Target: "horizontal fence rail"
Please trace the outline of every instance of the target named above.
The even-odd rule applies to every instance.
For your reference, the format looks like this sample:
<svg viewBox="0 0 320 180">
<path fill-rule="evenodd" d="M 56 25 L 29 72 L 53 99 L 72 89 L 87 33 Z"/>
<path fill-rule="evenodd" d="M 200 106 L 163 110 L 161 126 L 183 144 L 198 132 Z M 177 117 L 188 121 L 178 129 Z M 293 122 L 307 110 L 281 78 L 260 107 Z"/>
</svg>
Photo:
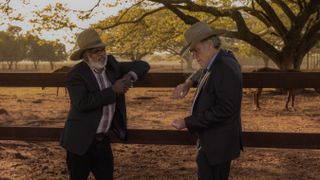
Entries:
<svg viewBox="0 0 320 180">
<path fill-rule="evenodd" d="M 257 72 L 253 73 L 243 73 L 244 88 L 256 88 L 260 87 L 269 88 L 320 88 L 320 72 Z M 286 148 L 299 149 L 320 149 L 320 133 L 296 133 L 264 132 L 243 132 L 244 145 L 248 147 Z M 186 131 L 164 130 L 128 129 L 128 139 L 126 143 L 133 144 L 148 144 L 171 145 L 190 145 L 195 144 L 196 137 L 191 135 Z M 0 87 L 61 87 L 65 86 L 66 73 L 0 73 Z M 38 141 L 58 141 L 62 128 L 34 127 L 0 127 L 0 140 L 15 140 Z M 185 80 L 191 74 L 179 73 L 148 73 L 144 78 L 135 83 L 134 87 L 174 87 Z M 112 142 L 121 142 L 111 134 Z"/>
<path fill-rule="evenodd" d="M 250 73 L 243 73 L 243 82 L 244 88 L 256 88 L 260 87 L 269 88 L 320 88 L 320 72 L 255 72 Z M 62 87 L 66 85 L 65 81 L 66 77 L 66 73 L 0 73 L 0 86 L 7 87 Z M 137 87 L 174 87 L 185 80 L 190 74 L 182 73 L 148 73 L 144 78 L 137 82 L 134 86 Z"/>
<path fill-rule="evenodd" d="M 244 146 L 249 147 L 272 148 L 279 148 L 302 149 L 320 149 L 320 134 L 308 133 L 288 133 L 266 132 L 243 132 Z M 123 143 L 132 144 L 176 145 L 196 145 L 196 137 L 192 135 L 187 131 L 165 130 L 157 130 L 135 129 L 129 129 L 128 132 L 128 139 Z M 28 127 L 0 127 L 0 140 L 14 140 L 37 141 L 58 141 L 60 135 L 62 131 L 62 128 L 29 127 Z M 111 142 L 116 143 L 123 142 L 118 139 L 112 134 L 110 134 L 111 138 Z"/>
</svg>

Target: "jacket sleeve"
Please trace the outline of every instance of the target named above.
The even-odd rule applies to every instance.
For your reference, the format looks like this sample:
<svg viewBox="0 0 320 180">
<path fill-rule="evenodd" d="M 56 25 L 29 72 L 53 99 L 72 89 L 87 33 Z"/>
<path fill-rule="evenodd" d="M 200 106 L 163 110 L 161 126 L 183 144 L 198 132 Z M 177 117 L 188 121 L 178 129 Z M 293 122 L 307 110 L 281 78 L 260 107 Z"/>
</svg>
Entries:
<svg viewBox="0 0 320 180">
<path fill-rule="evenodd" d="M 203 70 L 201 67 L 200 69 L 194 72 L 188 77 L 186 81 L 191 81 L 192 83 L 192 87 L 197 87 L 200 81 L 200 80 Z"/>
<path fill-rule="evenodd" d="M 137 61 L 129 62 L 120 62 L 116 61 L 118 64 L 120 71 L 121 75 L 127 74 L 127 73 L 131 71 L 135 73 L 136 74 L 138 79 L 142 78 L 149 70 L 150 69 L 150 65 L 146 62 L 141 60 L 135 60 Z M 115 59 L 113 56 L 111 57 Z"/>
<path fill-rule="evenodd" d="M 195 113 L 190 116 L 185 118 L 186 126 L 190 133 L 199 132 L 207 128 L 208 128 L 216 123 L 221 123 L 224 121 L 230 120 L 233 115 L 238 112 L 239 107 L 241 102 L 241 77 L 234 72 L 230 67 L 224 66 L 215 69 L 216 73 L 212 74 L 213 81 L 214 87 L 208 87 L 210 88 L 214 88 L 214 91 L 211 92 L 215 94 L 215 104 L 204 111 Z"/>
<path fill-rule="evenodd" d="M 102 91 L 91 92 L 87 89 L 87 85 L 85 84 L 85 80 L 81 77 L 80 73 L 70 72 L 67 77 L 67 88 L 70 96 L 71 102 L 71 103 L 74 107 L 80 111 L 89 111 L 94 110 L 98 108 L 102 108 L 105 105 L 111 104 L 115 102 L 116 100 L 116 95 L 112 89 L 111 87 L 101 90 Z"/>
</svg>

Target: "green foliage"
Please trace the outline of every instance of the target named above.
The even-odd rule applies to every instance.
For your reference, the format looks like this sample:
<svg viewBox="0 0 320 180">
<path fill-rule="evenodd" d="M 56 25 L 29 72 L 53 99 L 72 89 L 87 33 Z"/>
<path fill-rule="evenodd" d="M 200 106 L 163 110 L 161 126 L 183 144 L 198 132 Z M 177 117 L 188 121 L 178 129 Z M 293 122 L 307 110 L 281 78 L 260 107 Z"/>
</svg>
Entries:
<svg viewBox="0 0 320 180">
<path fill-rule="evenodd" d="M 121 56 L 124 58 L 135 60 L 136 59 L 140 59 L 144 56 L 156 52 L 168 51 L 174 54 L 178 54 L 183 45 L 183 32 L 187 27 L 187 26 L 167 10 L 162 10 L 151 15 L 136 23 L 123 24 L 107 30 L 103 31 L 102 38 L 107 45 L 108 51 Z M 140 7 L 130 9 L 129 11 L 122 11 L 116 16 L 110 17 L 94 25 L 94 27 L 105 27 L 109 25 L 116 24 L 121 18 L 121 21 L 133 21 L 142 14 L 151 11 Z"/>
<path fill-rule="evenodd" d="M 38 37 L 29 33 L 30 34 L 27 34 L 25 38 L 27 43 L 26 44 L 27 53 L 26 54 L 26 59 L 28 59 L 35 62 L 40 61 L 47 61 L 51 62 L 60 61 L 66 59 L 67 56 L 64 45 L 58 42 L 54 41 L 49 41 L 41 39 Z"/>
<path fill-rule="evenodd" d="M 25 47 L 24 46 L 25 42 L 22 36 L 17 35 L 17 31 L 13 31 L 14 29 L 16 30 L 19 28 L 13 27 L 9 27 L 9 30 L 12 30 L 10 31 L 5 32 L 1 31 L 0 34 L 0 61 L 21 61 L 25 55 L 26 51 Z"/>
<path fill-rule="evenodd" d="M 60 61 L 66 59 L 67 55 L 64 45 L 56 41 L 49 41 L 41 39 L 37 36 L 31 34 L 30 32 L 25 35 L 21 35 L 21 28 L 14 26 L 10 26 L 7 31 L 0 31 L 0 61 L 9 63 L 10 70 L 12 63 L 17 63 L 23 60 L 31 60 L 37 64 L 41 61 L 46 61 L 53 62 Z"/>
<path fill-rule="evenodd" d="M 120 55 L 130 59 L 139 59 L 147 54 L 165 51 L 175 54 L 177 54 L 183 45 L 183 33 L 188 26 L 200 20 L 208 22 L 214 29 L 223 33 L 223 36 L 240 40 L 249 44 L 270 58 L 278 67 L 283 69 L 292 68 L 298 69 L 302 63 L 303 58 L 308 51 L 315 46 L 320 39 L 320 0 L 301 0 L 297 1 L 289 0 L 216 0 L 209 1 L 203 0 L 128 0 L 118 0 L 112 1 L 98 0 L 94 6 L 85 11 L 79 11 L 68 9 L 64 4 L 58 3 L 48 6 L 41 10 L 33 12 L 35 16 L 31 21 L 35 30 L 39 32 L 42 30 L 56 30 L 66 28 L 74 29 L 77 25 L 69 19 L 70 14 L 75 15 L 78 19 L 83 20 L 94 18 L 95 14 L 95 8 L 103 6 L 106 7 L 106 11 L 111 7 L 119 7 L 123 9 L 118 15 L 109 18 L 94 25 L 94 26 L 103 30 L 102 34 L 105 41 L 108 45 L 109 51 Z M 6 3 L 0 4 L 0 12 L 10 17 L 18 17 L 10 5 L 10 0 L 6 0 Z M 245 45 L 244 48 L 251 52 L 250 47 Z M 131 7 L 127 8 L 129 3 Z"/>
<path fill-rule="evenodd" d="M 65 28 L 70 28 L 71 30 L 76 27 L 76 25 L 70 21 L 70 17 L 67 14 L 71 11 L 65 7 L 67 6 L 61 3 L 56 3 L 54 6 L 50 4 L 43 9 L 42 10 L 38 10 L 33 12 L 33 17 L 30 21 L 30 22 L 33 26 L 33 30 L 40 32 L 43 30 L 57 30 Z"/>
</svg>

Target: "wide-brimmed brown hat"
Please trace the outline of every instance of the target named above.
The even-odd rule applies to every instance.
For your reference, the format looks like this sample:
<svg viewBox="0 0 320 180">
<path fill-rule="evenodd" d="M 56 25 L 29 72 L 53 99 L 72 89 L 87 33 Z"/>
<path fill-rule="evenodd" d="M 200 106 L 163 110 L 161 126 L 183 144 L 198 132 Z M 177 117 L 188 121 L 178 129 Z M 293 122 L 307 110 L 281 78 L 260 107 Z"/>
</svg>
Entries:
<svg viewBox="0 0 320 180">
<path fill-rule="evenodd" d="M 185 54 L 185 52 L 192 48 L 198 43 L 207 38 L 211 36 L 223 34 L 221 32 L 215 31 L 206 23 L 201 21 L 192 25 L 190 28 L 185 31 L 184 35 L 186 43 L 186 46 L 180 51 L 181 55 Z"/>
<path fill-rule="evenodd" d="M 94 48 L 104 47 L 106 46 L 102 41 L 100 37 L 97 32 L 93 29 L 87 29 L 80 33 L 77 38 L 77 43 L 78 49 L 73 52 L 70 57 L 70 60 L 77 60 L 81 59 L 84 52 L 86 50 Z"/>
</svg>

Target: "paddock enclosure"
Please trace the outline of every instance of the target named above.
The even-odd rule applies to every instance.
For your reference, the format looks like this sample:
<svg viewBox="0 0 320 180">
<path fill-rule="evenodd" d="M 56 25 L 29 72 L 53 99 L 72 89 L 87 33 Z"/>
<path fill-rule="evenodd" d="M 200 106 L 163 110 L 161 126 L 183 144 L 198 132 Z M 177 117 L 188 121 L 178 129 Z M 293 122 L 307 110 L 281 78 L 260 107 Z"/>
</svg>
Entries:
<svg viewBox="0 0 320 180">
<path fill-rule="evenodd" d="M 298 150 L 310 151 L 314 151 L 318 152 L 320 148 L 320 133 L 315 132 L 282 132 L 244 131 L 243 135 L 245 148 L 274 148 L 292 151 Z M 259 87 L 268 88 L 313 88 L 320 87 L 320 73 L 316 72 L 291 73 L 243 73 L 244 88 L 255 88 Z M 195 144 L 196 138 L 185 131 L 177 131 L 170 129 L 166 129 L 130 128 L 130 114 L 129 117 L 129 126 L 128 139 L 123 146 L 129 146 L 133 145 L 140 146 L 169 146 L 168 149 L 173 148 L 183 147 Z M 10 126 L 2 125 L 0 128 L 0 141 L 2 145 L 13 140 L 19 142 L 42 143 L 57 144 L 62 127 L 46 127 L 40 125 L 36 127 L 24 126 Z M 0 73 L 0 86 L 7 88 L 24 88 L 28 87 L 32 88 L 37 87 L 46 87 L 62 87 L 66 85 L 64 81 L 66 74 L 64 73 Z M 148 91 L 168 92 L 178 84 L 184 81 L 188 74 L 180 73 L 150 73 L 145 77 L 134 85 L 135 89 L 145 88 L 150 90 Z M 134 99 L 145 99 L 147 104 L 149 97 L 139 97 L 139 93 Z M 111 134 L 113 143 L 122 143 L 116 138 Z M 160 153 L 155 150 L 155 154 Z M 144 117 L 135 117 L 138 119 Z M 147 153 L 152 154 L 153 151 Z M 188 104 L 183 105 L 188 107 Z"/>
</svg>

